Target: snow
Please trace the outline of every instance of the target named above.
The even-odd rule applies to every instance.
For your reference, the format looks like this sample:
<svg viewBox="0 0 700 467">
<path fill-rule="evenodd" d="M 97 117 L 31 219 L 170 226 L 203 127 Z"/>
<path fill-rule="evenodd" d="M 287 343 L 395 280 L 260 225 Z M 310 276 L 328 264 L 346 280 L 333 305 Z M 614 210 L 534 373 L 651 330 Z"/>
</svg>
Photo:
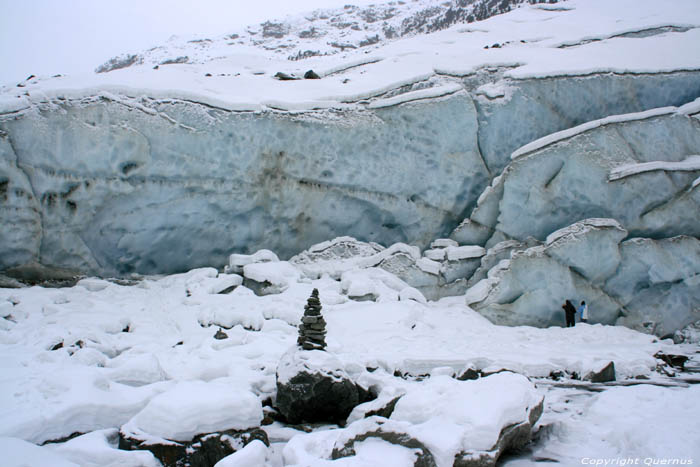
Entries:
<svg viewBox="0 0 700 467">
<path fill-rule="evenodd" d="M 454 240 L 445 238 L 440 238 L 442 239 L 437 239 L 431 242 L 430 247 L 430 248 L 435 249 L 443 249 L 449 247 L 457 247 L 458 243 Z"/>
<path fill-rule="evenodd" d="M 3 465 L 10 467 L 19 467 L 49 465 L 59 467 L 76 467 L 80 465 L 67 460 L 58 455 L 54 454 L 50 451 L 18 438 L 6 437 L 0 437 L 0 447 L 3 453 Z"/>
<path fill-rule="evenodd" d="M 52 451 L 82 467 L 99 467 L 115 465 L 127 467 L 159 467 L 161 463 L 148 451 L 129 451 L 117 449 L 118 429 L 107 429 L 92 432 L 72 439 L 64 443 L 46 445 L 43 449 Z"/>
<path fill-rule="evenodd" d="M 418 91 L 409 92 L 390 98 L 376 100 L 369 104 L 367 108 L 374 109 L 393 106 L 417 100 L 441 97 L 453 94 L 463 89 L 461 85 L 455 83 L 442 86 L 438 86 Z"/>
<path fill-rule="evenodd" d="M 216 463 L 214 467 L 259 467 L 267 464 L 269 453 L 268 447 L 260 440 L 253 440 L 242 449 L 228 456 Z"/>
<path fill-rule="evenodd" d="M 151 399 L 144 409 L 137 414 L 122 427 L 122 431 L 140 439 L 160 438 L 173 441 L 190 441 L 195 435 L 232 429 L 241 430 L 258 426 L 262 418 L 262 406 L 257 396 L 231 378 L 206 382 L 198 381 L 185 381 Z"/>
<path fill-rule="evenodd" d="M 112 446 L 110 430 L 131 431 L 151 440 L 186 439 L 202 431 L 257 426 L 262 417 L 261 400 L 274 394 L 276 371 L 284 380 L 302 367 L 351 375 L 363 384 L 388 391 L 385 396 L 423 386 L 417 399 L 454 417 L 468 415 L 429 398 L 429 391 L 445 389 L 449 395 L 454 381 L 439 374 L 457 373 L 470 366 L 480 369 L 491 367 L 507 368 L 531 377 L 544 377 L 557 368 L 582 374 L 613 359 L 619 379 L 643 375 L 654 378 L 655 352 L 678 353 L 675 345 L 625 328 L 594 324 L 565 328 L 497 327 L 466 306 L 462 296 L 428 303 L 389 272 L 370 268 L 354 271 L 356 281 L 380 285 L 395 295 L 391 301 L 360 302 L 336 300 L 345 296 L 339 283 L 327 277 L 306 282 L 292 282 L 283 293 L 259 297 L 241 285 L 229 295 L 204 294 L 186 297 L 184 284 L 196 277 L 204 290 L 219 279 L 205 270 L 155 279 L 144 279 L 133 287 L 114 284 L 94 292 L 82 286 L 59 289 L 32 288 L 0 290 L 0 302 L 12 307 L 10 325 L 0 333 L 0 358 L 5 376 L 0 383 L 1 435 L 38 443 L 79 432 L 93 434 L 51 447 L 52 452 L 80 465 L 100 465 L 100 459 L 118 459 L 126 465 L 150 465 L 144 457 L 127 459 Z M 327 325 L 327 352 L 295 352 L 295 365 L 278 367 L 281 358 L 296 343 L 296 327 L 313 287 L 318 288 Z M 202 325 L 202 316 L 227 316 L 231 309 L 242 319 L 262 322 L 261 326 L 227 329 L 228 339 L 214 341 L 215 328 Z M 412 374 L 435 374 L 424 385 L 392 376 L 395 370 Z M 397 412 L 409 420 L 418 421 L 420 413 L 428 413 L 411 402 Z M 290 441 L 284 451 L 289 462 L 305 464 L 296 447 L 300 441 Z M 486 391 L 494 411 L 504 395 L 492 388 Z M 308 434 L 305 443 L 327 435 L 324 431 Z M 64 348 L 49 351 L 57 341 L 64 341 Z M 427 428 L 443 418 L 427 420 Z M 12 450 L 23 454 L 24 449 L 15 444 Z M 282 268 L 283 262 L 265 264 Z M 84 348 L 72 344 L 82 339 Z M 512 387 L 515 379 L 500 386 Z M 365 367 L 378 368 L 371 374 Z"/>
<path fill-rule="evenodd" d="M 300 271 L 291 264 L 287 262 L 281 262 L 273 263 L 267 262 L 265 263 L 256 263 L 248 264 L 243 267 L 243 275 L 247 278 L 251 279 L 260 283 L 268 282 L 274 285 L 279 286 L 283 289 L 287 288 L 293 283 L 299 280 L 300 276 Z"/>
<path fill-rule="evenodd" d="M 667 107 L 663 108 L 653 109 L 647 111 L 606 117 L 598 120 L 594 120 L 571 128 L 554 133 L 529 143 L 513 152 L 510 159 L 515 159 L 546 147 L 553 144 L 569 139 L 586 132 L 606 125 L 643 120 L 675 113 L 678 109 L 674 107 Z"/>
<path fill-rule="evenodd" d="M 447 247 L 447 259 L 451 261 L 455 261 L 464 259 L 477 258 L 486 255 L 486 250 L 480 246 L 475 245 L 471 246 Z"/>
<path fill-rule="evenodd" d="M 604 0 L 568 0 L 565 11 L 549 10 L 523 4 L 509 13 L 492 17 L 466 32 L 462 24 L 428 35 L 420 35 L 339 52 L 328 45 L 337 34 L 336 42 L 350 40 L 339 35 L 352 33 L 362 40 L 373 33 L 327 28 L 320 37 L 302 40 L 295 36 L 293 41 L 310 50 L 328 50 L 331 55 L 296 61 L 288 61 L 284 52 L 292 35 L 278 40 L 266 38 L 259 47 L 252 44 L 262 38 L 246 31 L 233 41 L 227 35 L 196 43 L 176 40 L 146 53 L 144 63 L 106 73 L 34 79 L 21 88 L 5 86 L 0 100 L 3 112 L 14 111 L 35 103 L 58 98 L 76 99 L 106 93 L 201 102 L 214 107 L 242 111 L 258 111 L 269 107 L 293 110 L 334 107 L 339 108 L 345 103 L 355 103 L 451 70 L 452 75 L 466 75 L 484 67 L 518 64 L 505 75 L 517 79 L 595 73 L 650 73 L 700 69 L 700 59 L 695 46 L 700 40 L 700 17 L 693 0 L 675 0 L 673 9 L 653 0 L 619 0 L 612 4 Z M 279 71 L 300 75 L 312 68 L 323 77 L 319 80 L 278 81 L 271 77 Z M 627 33 L 674 25 L 678 31 L 647 37 L 614 37 Z M 410 99 L 439 96 L 458 90 L 456 82 L 414 94 Z M 301 18 L 291 21 L 292 30 L 300 32 L 320 23 Z M 153 66 L 165 59 L 187 55 L 190 60 L 185 64 Z M 405 97 L 389 98 L 370 104 L 380 107 L 405 102 Z M 485 87 L 483 91 L 493 99 L 501 94 Z M 355 15 L 354 11 L 340 12 L 338 17 Z M 500 48 L 483 48 L 494 43 L 503 44 Z M 563 48 L 559 46 L 578 43 L 583 45 Z M 374 29 L 379 23 L 368 23 Z M 261 30 L 258 25 L 249 31 Z"/>
<path fill-rule="evenodd" d="M 580 464 L 582 459 L 633 459 L 628 465 L 643 465 L 660 465 L 663 460 L 668 465 L 680 465 L 683 460 L 687 466 L 700 456 L 697 434 L 699 427 L 698 408 L 695 402 L 700 395 L 700 387 L 694 386 L 686 389 L 664 388 L 648 385 L 611 388 L 578 405 L 578 413 L 574 412 L 565 415 L 567 419 L 556 417 L 542 422 L 554 422 L 550 442 L 544 447 L 535 449 L 534 456 L 554 457 L 564 464 Z M 554 393 L 551 401 L 561 398 L 571 398 L 571 393 L 559 395 Z M 653 429 L 649 424 L 653 419 Z"/>
<path fill-rule="evenodd" d="M 391 420 L 404 421 L 414 425 L 410 432 L 425 442 L 438 459 L 438 464 L 449 465 L 455 454 L 464 449 L 489 450 L 496 444 L 501 428 L 526 421 L 527 410 L 537 405 L 542 398 L 534 392 L 534 385 L 525 377 L 506 372 L 472 381 L 458 381 L 448 376 L 434 376 L 411 390 L 398 401 Z"/>
<path fill-rule="evenodd" d="M 434 240 L 421 257 L 421 246 L 398 243 L 388 247 L 340 237 L 311 246 L 288 262 L 267 250 L 230 256 L 226 274 L 210 266 L 163 277 L 135 277 L 136 285 L 126 286 L 92 276 L 72 287 L 0 289 L 0 447 L 7 465 L 159 465 L 149 453 L 118 451 L 115 440 L 119 430 L 151 442 L 186 441 L 198 433 L 259 426 L 263 417 L 262 401 L 275 396 L 276 375 L 282 383 L 301 370 L 351 376 L 380 394 L 374 403 L 355 409 L 347 427 L 315 427 L 311 434 L 276 424 L 265 429 L 286 437 L 270 450 L 256 441 L 216 465 L 279 465 L 282 463 L 301 466 L 412 464 L 416 451 L 371 439 L 355 444 L 356 456 L 329 462 L 334 443 L 378 426 L 377 417 L 362 418 L 380 404 L 403 394 L 385 428 L 403 431 L 427 442 L 442 467 L 462 448 L 490 449 L 503 426 L 519 422 L 544 393 L 548 406 L 543 423 L 553 423 L 554 436 L 533 448 L 567 466 L 593 454 L 610 456 L 698 457 L 698 387 L 661 376 L 653 355 L 697 352 L 697 346 L 672 342 L 619 326 L 601 325 L 602 306 L 591 308 L 594 319 L 573 328 L 495 325 L 468 305 L 479 306 L 495 289 L 549 282 L 560 293 L 559 271 L 575 269 L 572 282 L 585 278 L 591 294 L 601 293 L 598 282 L 610 275 L 623 283 L 614 302 L 616 318 L 623 299 L 631 325 L 642 327 L 651 317 L 672 329 L 680 319 L 664 311 L 676 302 L 690 302 L 699 282 L 692 253 L 698 248 L 695 237 L 621 242 L 629 223 L 591 218 L 547 221 L 535 211 L 523 210 L 523 187 L 531 188 L 535 163 L 511 193 L 514 170 L 499 175 L 497 164 L 474 176 L 488 186 L 478 198 L 481 215 L 494 217 L 491 226 L 477 218 L 471 224 L 494 228 L 498 220 L 515 219 L 513 228 L 502 231 L 535 235 L 547 242 L 503 259 L 463 296 L 427 302 L 424 293 L 380 266 L 383 262 L 400 257 L 436 282 L 445 277 L 442 261 L 477 263 L 487 250 L 471 241 Z M 310 182 L 310 194 L 318 181 L 295 177 L 307 168 L 333 167 L 355 147 L 355 134 L 377 139 L 398 127 L 384 124 L 394 118 L 410 134 L 419 126 L 432 150 L 433 142 L 455 134 L 461 146 L 489 129 L 476 120 L 513 100 L 514 83 L 596 73 L 662 75 L 675 70 L 700 70 L 700 11 L 693 0 L 674 0 L 673 7 L 654 0 L 567 0 L 565 8 L 529 4 L 466 29 L 463 27 L 294 62 L 251 44 L 229 47 L 226 38 L 204 48 L 175 41 L 148 53 L 144 64 L 101 74 L 34 79 L 23 86 L 0 88 L 0 119 L 22 123 L 22 116 L 36 113 L 42 122 L 64 106 L 90 112 L 89 104 L 107 100 L 131 116 L 147 118 L 149 123 L 124 127 L 126 147 L 111 141 L 99 150 L 129 147 L 152 121 L 201 137 L 200 123 L 240 124 L 246 138 L 254 133 L 265 151 L 273 137 L 274 124 L 257 133 L 245 125 L 250 112 L 305 129 L 310 123 L 331 128 L 350 142 L 326 160 L 302 157 L 309 133 L 302 133 L 284 183 Z M 440 193 L 462 182 L 471 162 L 419 175 L 385 177 L 409 161 L 382 151 L 355 160 L 345 177 L 327 182 L 332 189 L 319 195 L 350 193 L 358 200 L 357 216 L 349 216 L 343 204 L 316 212 L 306 196 L 288 197 L 286 192 L 267 204 L 283 212 L 342 218 L 342 226 L 372 218 L 364 228 L 368 238 L 378 220 L 392 226 L 397 216 L 402 237 L 411 238 L 412 227 L 438 223 L 468 205 L 469 192 L 427 195 L 416 181 L 429 179 Z M 598 119 L 533 141 L 511 153 L 515 164 L 525 164 L 534 152 L 594 130 L 651 120 L 692 120 L 700 101 Z M 269 225 L 255 217 L 268 212 L 251 203 L 234 224 L 243 230 L 214 229 L 203 221 L 202 212 L 230 213 L 240 201 L 225 192 L 227 203 L 207 212 L 205 203 L 177 204 L 183 218 L 214 232 L 229 249 L 217 253 L 256 251 L 249 239 L 260 239 Z M 649 171 L 700 171 L 700 156 L 665 162 L 646 158 L 631 164 L 625 148 L 616 159 L 605 159 L 594 170 L 575 164 L 580 154 L 593 158 L 579 146 L 568 147 L 571 173 L 595 173 L 610 181 Z M 599 395 L 538 386 L 553 370 L 582 375 L 614 360 L 618 380 L 678 385 L 674 389 L 644 385 L 606 388 Z M 171 164 L 171 152 L 199 153 L 213 148 L 208 143 L 183 147 L 177 137 L 151 174 L 160 181 L 183 174 L 208 180 L 204 194 L 207 201 L 223 181 L 200 168 L 213 161 L 185 156 L 181 173 Z M 310 291 L 318 287 L 327 324 L 327 351 L 297 352 L 297 327 Z M 178 261 L 201 251 L 158 251 L 158 238 L 120 233 L 104 241 L 127 261 L 130 241 L 147 246 L 156 259 Z M 216 145 L 217 161 L 235 160 L 231 165 L 215 165 L 216 174 L 239 171 L 246 179 L 255 169 L 256 159 L 217 157 L 229 144 Z M 9 167 L 22 173 L 20 189 L 32 191 L 24 170 L 35 169 L 34 159 L 20 162 L 7 138 L 0 138 Z M 403 104 L 433 99 L 445 112 L 427 112 L 416 126 L 405 128 L 403 122 L 416 117 Z M 449 377 L 471 367 L 482 371 L 502 368 L 521 374 L 506 372 L 464 383 Z M 667 138 L 682 125 L 648 125 L 639 134 L 663 135 L 664 151 L 683 138 Z M 103 177 L 109 168 L 65 144 L 89 175 Z M 298 74 L 314 68 L 323 79 L 282 82 L 271 77 L 278 71 Z M 193 201 L 187 189 L 167 193 L 168 184 L 156 188 L 156 199 Z M 151 67 L 189 46 L 190 63 Z M 61 164 L 67 160 L 45 161 L 58 176 L 61 191 L 71 175 Z M 291 231 L 307 224 L 302 216 L 276 238 L 296 248 Z M 297 249 L 337 233 L 325 224 Z M 186 103 L 199 103 L 197 115 L 162 110 Z M 453 159 L 454 146 L 447 145 L 426 166 Z M 274 291 L 259 297 L 250 288 L 253 282 L 273 284 Z M 510 285 L 499 281 L 518 266 L 524 275 Z M 674 26 L 654 37 L 627 33 Z M 323 149 L 333 142 L 321 131 L 311 132 Z M 389 201 L 369 213 L 364 206 L 374 197 Z M 406 194 L 426 195 L 424 202 L 405 206 Z M 657 300 L 644 294 L 656 287 L 670 292 Z M 411 154 L 410 139 L 401 136 L 398 151 Z M 357 176 L 372 179 L 366 186 L 343 183 Z M 224 120 L 220 110 L 240 112 L 240 120 Z M 125 181 L 123 196 L 144 196 Z M 208 239 L 192 235 L 198 248 L 211 249 Z M 43 228 L 52 220 L 29 208 Z M 536 206 L 538 191 L 527 191 L 529 206 Z M 261 175 L 277 171 L 277 165 L 264 165 Z M 222 340 L 213 339 L 219 326 L 228 336 Z M 308 43 L 327 48 L 328 37 Z M 40 443 L 86 433 L 66 442 Z M 147 211 L 136 218 L 145 224 L 152 220 Z M 18 250 L 28 243 L 26 236 L 18 235 Z M 481 82 L 481 75 L 493 73 L 494 82 Z M 631 138 L 624 141 L 640 146 L 647 140 Z M 65 127 L 41 127 L 61 135 Z M 523 295 L 533 309 L 538 299 Z M 83 253 L 70 249 L 71 262 Z M 82 237 L 77 249 L 90 249 Z M 456 114 L 466 116 L 452 127 Z M 51 245 L 39 243 L 43 255 Z"/>
<path fill-rule="evenodd" d="M 619 166 L 611 170 L 607 180 L 612 181 L 631 176 L 652 171 L 700 171 L 700 155 L 690 155 L 685 160 L 678 162 L 656 161 L 642 163 L 630 164 Z"/>
<path fill-rule="evenodd" d="M 266 262 L 278 262 L 279 260 L 276 254 L 269 250 L 262 249 L 251 255 L 237 254 L 233 254 L 229 256 L 229 269 L 233 272 L 242 272 L 244 266 L 255 263 Z"/>
</svg>

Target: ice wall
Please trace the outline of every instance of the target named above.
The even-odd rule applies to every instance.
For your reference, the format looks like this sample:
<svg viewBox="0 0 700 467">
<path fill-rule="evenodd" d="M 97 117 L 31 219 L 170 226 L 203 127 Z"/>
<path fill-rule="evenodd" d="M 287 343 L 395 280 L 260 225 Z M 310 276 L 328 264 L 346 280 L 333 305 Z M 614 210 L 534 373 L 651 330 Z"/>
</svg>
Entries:
<svg viewBox="0 0 700 467">
<path fill-rule="evenodd" d="M 361 238 L 387 244 L 402 240 L 424 244 L 450 227 L 489 182 L 478 150 L 476 113 L 471 99 L 465 93 L 426 104 L 397 106 L 369 111 L 286 113 L 233 113 L 191 103 L 123 100 L 104 98 L 39 106 L 2 120 L 3 184 L 8 200 L 3 203 L 3 224 L 14 226 L 2 233 L 0 269 L 32 261 L 100 274 L 173 272 L 198 266 L 222 264 L 231 251 L 249 252 L 266 246 L 287 257 L 316 242 L 349 233 Z"/>
<path fill-rule="evenodd" d="M 700 152 L 700 129 L 697 118 L 669 110 L 656 112 L 578 132 L 572 132 L 572 136 L 559 139 L 514 159 L 484 193 L 472 215 L 453 232 L 453 239 L 463 242 L 494 244 L 506 238 L 524 240 L 530 236 L 543 240 L 552 232 L 584 218 L 597 217 L 613 218 L 621 222 L 632 236 L 662 238 L 680 235 L 700 236 L 698 217 L 700 210 L 700 194 L 693 183 L 699 171 L 659 170 L 639 173 L 623 179 L 611 179 L 611 172 L 617 167 L 654 161 L 678 162 Z"/>
<path fill-rule="evenodd" d="M 586 219 L 553 233 L 542 245 L 514 250 L 510 258 L 502 261 L 466 295 L 467 303 L 497 324 L 520 325 L 524 324 L 542 327 L 564 325 L 564 313 L 560 306 L 569 298 L 577 305 L 584 299 L 590 308 L 590 323 L 619 324 L 661 336 L 666 336 L 700 319 L 700 241 L 695 237 L 681 236 L 660 240 L 635 238 L 622 241 L 628 233 L 613 219 Z"/>
<path fill-rule="evenodd" d="M 623 114 L 667 106 L 679 106 L 700 97 L 700 80 L 696 71 L 673 73 L 643 74 L 622 74 L 606 73 L 564 78 L 559 77 L 515 80 L 502 79 L 493 84 L 478 86 L 482 81 L 475 77 L 465 78 L 465 85 L 474 87 L 475 101 L 478 114 L 480 148 L 491 173 L 497 176 L 510 161 L 510 154 L 523 145 L 552 133 L 612 115 Z"/>
<path fill-rule="evenodd" d="M 371 99 L 351 104 L 351 110 L 233 112 L 194 102 L 174 99 L 130 98 L 104 93 L 89 98 L 47 100 L 28 109 L 0 114 L 0 263 L 0 270 L 35 264 L 51 268 L 48 276 L 62 269 L 104 275 L 175 272 L 205 265 L 222 266 L 230 252 L 248 253 L 266 247 L 286 258 L 317 242 L 344 235 L 388 245 L 401 241 L 425 247 L 432 239 L 446 235 L 473 210 L 480 195 L 506 165 L 512 150 L 531 140 L 599 116 L 683 103 L 700 95 L 700 72 L 634 75 L 601 74 L 592 76 L 518 80 L 503 78 L 504 69 L 482 70 L 467 78 L 444 78 L 458 83 L 465 89 L 449 96 L 380 107 Z M 596 167 L 595 147 L 613 146 L 618 161 L 657 160 L 658 147 L 675 157 L 698 145 L 697 124 L 686 116 L 673 116 L 639 124 L 645 127 L 600 130 L 601 135 L 582 135 L 594 148 L 585 155 L 566 150 L 569 141 L 556 146 L 559 153 L 551 156 L 530 155 L 507 169 L 471 216 L 472 228 L 453 234 L 463 244 L 483 244 L 493 235 L 491 244 L 506 238 L 544 237 L 552 231 L 587 217 L 614 217 L 634 234 L 661 237 L 682 234 L 698 235 L 696 224 L 687 212 L 696 208 L 697 189 L 683 200 L 664 204 L 671 192 L 679 197 L 693 172 L 671 175 L 651 173 L 609 183 L 605 180 L 607 159 Z M 623 197 L 620 209 L 607 205 L 629 186 L 648 187 L 659 187 L 641 202 Z M 569 182 L 574 183 L 576 196 L 586 202 L 568 199 Z M 415 88 L 391 90 L 394 96 Z M 591 178 L 577 181 L 580 172 Z M 537 199 L 536 190 L 549 195 Z M 591 181 L 597 190 L 583 187 Z M 522 199 L 530 200 L 523 210 Z"/>
</svg>

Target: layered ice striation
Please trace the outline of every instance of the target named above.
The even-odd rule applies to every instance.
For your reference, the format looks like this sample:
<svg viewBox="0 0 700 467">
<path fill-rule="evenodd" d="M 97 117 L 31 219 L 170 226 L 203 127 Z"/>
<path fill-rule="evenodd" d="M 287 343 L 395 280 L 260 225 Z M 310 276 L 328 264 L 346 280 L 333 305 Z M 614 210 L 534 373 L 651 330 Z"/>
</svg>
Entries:
<svg viewBox="0 0 700 467">
<path fill-rule="evenodd" d="M 522 144 L 574 125 L 610 114 L 684 103 L 700 95 L 700 73 L 614 74 L 534 79 L 503 78 L 504 68 L 482 69 L 465 78 L 445 78 L 451 94 L 409 102 L 399 99 L 380 106 L 374 98 L 337 109 L 295 112 L 265 110 L 254 112 L 231 111 L 191 100 L 138 98 L 101 92 L 90 98 L 54 99 L 0 115 L 0 217 L 5 228 L 0 233 L 0 269 L 42 271 L 50 276 L 64 270 L 105 275 L 176 272 L 206 265 L 222 266 L 230 252 L 250 253 L 266 247 L 286 258 L 318 242 L 343 235 L 386 245 L 402 242 L 423 246 L 451 231 L 466 216 L 472 213 L 452 237 L 462 245 L 492 245 L 506 239 L 525 240 L 530 236 L 542 240 L 553 231 L 587 217 L 617 218 L 634 235 L 658 238 L 682 234 L 698 235 L 696 190 L 688 182 L 697 172 L 651 171 L 608 182 L 610 171 L 620 165 L 663 160 L 679 162 L 700 152 L 696 118 L 675 114 L 598 128 L 534 151 L 510 163 L 510 153 Z M 466 259 L 456 260 L 445 273 L 449 282 L 470 277 L 480 262 Z M 421 89 L 410 85 L 389 93 L 398 96 Z"/>
<path fill-rule="evenodd" d="M 700 150 L 700 131 L 697 118 L 677 111 L 671 107 L 592 122 L 539 140 L 514 153 L 515 158 L 481 195 L 474 211 L 452 234 L 452 238 L 463 243 L 486 243 L 490 246 L 506 239 L 524 241 L 530 236 L 542 241 L 552 232 L 584 218 L 601 217 L 617 219 L 633 236 L 659 238 L 681 235 L 700 236 L 698 217 L 700 195 L 694 182 L 698 176 L 698 169 L 689 163 Z M 633 170 L 624 178 L 614 177 L 621 167 L 625 169 L 661 160 L 667 164 L 653 164 L 654 170 Z"/>
<path fill-rule="evenodd" d="M 237 113 L 179 101 L 141 102 L 104 96 L 79 102 L 52 103 L 2 117 L 2 223 L 13 227 L 2 232 L 0 270 L 33 262 L 99 274 L 149 273 L 172 272 L 205 265 L 220 265 L 230 251 L 246 253 L 265 247 L 287 257 L 317 242 L 345 234 L 386 244 L 402 241 L 425 243 L 448 230 L 489 181 L 478 150 L 476 114 L 472 100 L 463 93 L 450 98 L 367 111 L 290 113 Z"/>
</svg>

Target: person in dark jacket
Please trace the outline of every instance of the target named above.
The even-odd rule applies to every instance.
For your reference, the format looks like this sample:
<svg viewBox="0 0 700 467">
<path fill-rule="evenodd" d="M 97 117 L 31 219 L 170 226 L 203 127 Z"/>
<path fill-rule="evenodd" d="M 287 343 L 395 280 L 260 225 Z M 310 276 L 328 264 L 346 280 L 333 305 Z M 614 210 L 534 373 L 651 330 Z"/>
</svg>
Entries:
<svg viewBox="0 0 700 467">
<path fill-rule="evenodd" d="M 566 327 L 575 327 L 575 316 L 577 311 L 575 307 L 570 300 L 566 300 L 565 304 L 562 307 L 564 310 L 566 318 Z"/>
</svg>

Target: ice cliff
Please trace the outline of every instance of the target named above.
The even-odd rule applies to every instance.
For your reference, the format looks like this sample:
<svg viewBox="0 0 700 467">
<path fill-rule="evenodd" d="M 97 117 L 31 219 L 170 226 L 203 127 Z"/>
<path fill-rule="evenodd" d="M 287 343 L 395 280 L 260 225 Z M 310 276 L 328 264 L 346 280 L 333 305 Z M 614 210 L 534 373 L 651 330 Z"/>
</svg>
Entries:
<svg viewBox="0 0 700 467">
<path fill-rule="evenodd" d="M 691 1 L 675 0 L 675 8 L 622 0 L 613 6 L 599 0 L 570 0 L 562 7 L 527 5 L 469 28 L 461 24 L 441 31 L 300 62 L 276 59 L 276 52 L 242 50 L 213 58 L 141 64 L 88 77 L 31 78 L 0 94 L 0 272 L 44 278 L 79 273 L 107 275 L 170 273 L 207 265 L 222 266 L 230 252 L 250 253 L 266 247 L 286 259 L 316 243 L 345 235 L 383 245 L 408 244 L 385 253 L 377 248 L 374 266 L 404 281 L 391 292 L 438 298 L 466 292 L 475 309 L 499 323 L 545 325 L 558 322 L 558 300 L 587 296 L 596 322 L 619 322 L 663 335 L 698 319 L 700 125 L 699 13 Z M 275 70 L 297 76 L 312 66 L 322 79 L 282 81 L 273 78 Z M 604 5 L 616 20 L 595 16 Z M 581 28 L 595 18 L 595 31 Z M 159 56 L 179 49 L 157 49 Z"/>
</svg>

